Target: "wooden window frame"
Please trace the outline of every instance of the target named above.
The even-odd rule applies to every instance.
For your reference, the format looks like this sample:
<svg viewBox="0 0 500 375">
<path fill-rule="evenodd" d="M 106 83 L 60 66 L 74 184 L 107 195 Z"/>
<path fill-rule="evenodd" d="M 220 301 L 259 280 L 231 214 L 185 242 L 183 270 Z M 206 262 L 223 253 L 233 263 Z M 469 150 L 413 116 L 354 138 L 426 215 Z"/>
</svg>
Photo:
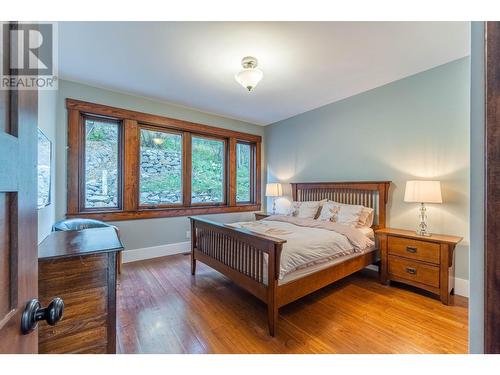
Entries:
<svg viewBox="0 0 500 375">
<path fill-rule="evenodd" d="M 222 141 L 224 145 L 224 161 L 223 194 L 223 200 L 220 202 L 197 202 L 195 203 L 191 202 L 191 207 L 210 206 L 228 206 L 228 196 L 230 195 L 228 183 L 229 181 L 229 176 L 231 172 L 229 166 L 229 160 L 230 158 L 228 146 L 228 142 L 226 138 L 212 136 L 200 134 L 192 133 L 191 136 L 191 146 L 192 144 L 192 138 L 210 139 L 218 141 Z M 191 176 L 191 201 L 192 199 L 192 175 Z M 192 162 L 189 167 L 192 173 Z M 191 157 L 192 155 L 192 148 L 191 150 Z"/>
<path fill-rule="evenodd" d="M 139 151 L 138 158 L 138 170 L 137 174 L 138 178 L 137 185 L 138 183 L 137 205 L 138 209 L 143 210 L 157 209 L 168 208 L 180 208 L 185 207 L 184 200 L 184 193 L 183 195 L 185 181 L 184 180 L 184 173 L 186 165 L 184 159 L 184 132 L 177 130 L 172 129 L 168 129 L 164 127 L 159 127 L 143 124 L 138 124 L 138 143 L 139 141 L 138 150 Z M 140 141 L 140 133 L 142 129 L 153 131 L 166 133 L 171 134 L 180 135 L 182 144 L 182 174 L 181 191 L 182 197 L 181 202 L 177 203 L 152 205 L 141 204 L 140 199 Z"/>
<path fill-rule="evenodd" d="M 95 212 L 99 212 L 103 210 L 110 211 L 122 211 L 123 193 L 123 125 L 122 121 L 118 119 L 90 114 L 83 114 L 80 118 L 80 131 L 82 156 L 79 160 L 81 167 L 82 174 L 79 179 L 79 189 L 78 204 L 80 212 L 90 213 Z M 117 207 L 86 207 L 86 191 L 85 187 L 86 183 L 86 178 L 85 174 L 86 170 L 86 150 L 85 146 L 86 142 L 86 126 L 85 122 L 87 119 L 116 124 L 118 129 L 118 137 L 117 141 L 118 145 L 117 160 L 117 168 L 118 172 L 117 181 Z"/>
<path fill-rule="evenodd" d="M 255 200 L 256 192 L 257 188 L 255 184 L 255 178 L 256 170 L 255 166 L 256 160 L 256 147 L 255 143 L 253 143 L 241 140 L 236 141 L 236 146 L 239 144 L 244 144 L 250 146 L 250 201 L 244 201 L 238 202 L 236 197 L 236 205 L 242 205 L 251 204 Z M 237 192 L 237 178 L 236 179 L 236 194 Z M 235 172 L 237 177 L 237 165 Z M 235 158 L 237 164 L 237 154 Z"/>
<path fill-rule="evenodd" d="M 261 207 L 261 136 L 155 115 L 67 98 L 66 103 L 68 114 L 67 210 L 67 217 L 84 217 L 102 220 L 123 220 L 170 217 L 235 212 L 259 211 Z M 97 208 L 83 209 L 84 180 L 85 174 L 84 162 L 85 152 L 85 141 L 83 129 L 83 120 L 85 116 L 121 122 L 119 146 L 119 208 Z M 182 166 L 183 176 L 182 191 L 183 197 L 182 204 L 148 206 L 140 204 L 139 186 L 140 170 L 140 132 L 142 128 L 173 133 L 182 135 Z M 192 152 L 191 141 L 192 136 L 204 138 L 211 138 L 224 141 L 225 149 L 224 203 L 191 203 Z M 251 202 L 236 202 L 236 143 L 250 144 L 252 152 L 252 169 Z"/>
</svg>

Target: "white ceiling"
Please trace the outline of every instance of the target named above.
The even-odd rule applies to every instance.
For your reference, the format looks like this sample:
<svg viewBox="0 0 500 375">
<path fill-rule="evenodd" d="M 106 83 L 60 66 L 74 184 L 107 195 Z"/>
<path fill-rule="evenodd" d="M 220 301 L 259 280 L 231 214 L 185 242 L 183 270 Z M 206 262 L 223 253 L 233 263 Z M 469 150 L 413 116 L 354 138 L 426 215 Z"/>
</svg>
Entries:
<svg viewBox="0 0 500 375">
<path fill-rule="evenodd" d="M 61 78 L 166 101 L 229 117 L 262 125 L 266 125 L 460 58 L 469 55 L 469 26 L 466 22 L 188 22 L 61 22 L 59 26 L 59 72 Z M 240 68 L 241 58 L 248 55 L 257 56 L 264 78 L 250 94 L 234 80 L 234 75 Z"/>
</svg>

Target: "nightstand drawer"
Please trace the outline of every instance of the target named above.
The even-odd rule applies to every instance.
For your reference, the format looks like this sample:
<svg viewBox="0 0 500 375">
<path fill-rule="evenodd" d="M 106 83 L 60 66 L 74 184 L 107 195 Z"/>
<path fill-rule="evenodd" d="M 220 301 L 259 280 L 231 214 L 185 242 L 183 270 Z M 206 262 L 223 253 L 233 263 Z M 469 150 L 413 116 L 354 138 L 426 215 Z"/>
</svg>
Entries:
<svg viewBox="0 0 500 375">
<path fill-rule="evenodd" d="M 439 278 L 440 270 L 438 266 L 434 266 L 427 264 L 414 261 L 397 256 L 389 255 L 388 260 L 388 273 L 397 277 L 419 283 L 427 285 L 432 287 L 439 288 Z"/>
<path fill-rule="evenodd" d="M 436 243 L 422 241 L 404 238 L 388 236 L 388 250 L 389 254 L 401 256 L 407 258 L 414 259 L 439 265 L 440 263 L 440 245 Z"/>
</svg>

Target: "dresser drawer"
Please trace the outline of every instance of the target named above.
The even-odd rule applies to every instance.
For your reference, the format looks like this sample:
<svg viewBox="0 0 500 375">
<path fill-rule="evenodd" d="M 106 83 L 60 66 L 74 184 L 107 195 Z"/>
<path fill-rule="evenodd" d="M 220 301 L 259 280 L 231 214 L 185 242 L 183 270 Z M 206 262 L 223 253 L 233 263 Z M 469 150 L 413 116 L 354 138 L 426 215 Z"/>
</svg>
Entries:
<svg viewBox="0 0 500 375">
<path fill-rule="evenodd" d="M 388 236 L 388 250 L 389 254 L 396 255 L 411 259 L 414 259 L 439 265 L 440 263 L 440 245 L 436 243 L 397 237 Z"/>
<path fill-rule="evenodd" d="M 388 273 L 397 277 L 419 283 L 427 285 L 432 287 L 439 288 L 439 277 L 440 271 L 440 267 L 414 261 L 397 256 L 389 255 L 388 260 Z"/>
</svg>

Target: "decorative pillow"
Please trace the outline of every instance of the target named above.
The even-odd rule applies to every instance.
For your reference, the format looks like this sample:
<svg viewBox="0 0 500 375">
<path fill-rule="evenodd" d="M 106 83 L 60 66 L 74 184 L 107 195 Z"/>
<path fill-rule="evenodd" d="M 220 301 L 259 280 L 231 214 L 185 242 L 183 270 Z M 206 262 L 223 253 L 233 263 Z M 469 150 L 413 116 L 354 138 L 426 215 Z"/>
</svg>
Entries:
<svg viewBox="0 0 500 375">
<path fill-rule="evenodd" d="M 319 206 L 319 202 L 317 201 L 300 202 L 294 201 L 291 205 L 290 209 L 287 214 L 289 216 L 294 216 L 300 218 L 315 218 L 317 214 Z"/>
<path fill-rule="evenodd" d="M 373 208 L 363 207 L 362 212 L 361 210 L 360 218 L 358 224 L 358 226 L 363 227 L 370 227 L 373 225 L 374 217 L 374 210 Z"/>
<path fill-rule="evenodd" d="M 317 213 L 315 217 L 314 218 L 314 219 L 318 219 L 322 210 L 323 205 L 329 201 L 328 199 L 323 199 L 318 202 L 319 204 L 319 208 Z"/>
<path fill-rule="evenodd" d="M 300 207 L 300 206 L 302 202 L 293 201 L 286 214 L 286 216 L 296 216 Z"/>
<path fill-rule="evenodd" d="M 333 202 L 327 202 L 322 205 L 319 216 L 318 215 L 317 220 L 322 221 L 333 221 L 333 222 L 337 221 L 337 216 L 339 212 L 340 208 L 341 207 L 337 204 Z"/>
<path fill-rule="evenodd" d="M 354 205 L 344 204 L 336 202 L 330 202 L 339 207 L 339 213 L 338 211 L 336 222 L 354 227 L 358 225 L 360 220 L 361 213 L 364 207 L 360 205 Z"/>
</svg>

